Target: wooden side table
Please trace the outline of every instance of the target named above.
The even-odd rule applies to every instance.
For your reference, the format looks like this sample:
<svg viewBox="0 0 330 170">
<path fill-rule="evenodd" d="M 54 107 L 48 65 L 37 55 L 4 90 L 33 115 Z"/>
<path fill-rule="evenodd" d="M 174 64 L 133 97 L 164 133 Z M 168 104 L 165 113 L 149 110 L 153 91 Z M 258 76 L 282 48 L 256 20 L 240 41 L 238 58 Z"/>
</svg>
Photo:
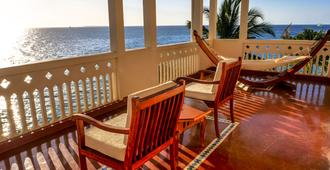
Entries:
<svg viewBox="0 0 330 170">
<path fill-rule="evenodd" d="M 200 133 L 200 144 L 203 148 L 205 146 L 204 137 L 205 133 L 206 121 L 206 115 L 210 114 L 213 111 L 210 109 L 209 108 L 200 110 L 199 108 L 193 107 L 192 103 L 188 104 L 185 101 L 185 104 L 183 106 L 182 111 L 179 118 L 178 125 L 178 134 L 180 135 L 186 130 L 196 125 L 197 124 L 201 124 Z"/>
</svg>

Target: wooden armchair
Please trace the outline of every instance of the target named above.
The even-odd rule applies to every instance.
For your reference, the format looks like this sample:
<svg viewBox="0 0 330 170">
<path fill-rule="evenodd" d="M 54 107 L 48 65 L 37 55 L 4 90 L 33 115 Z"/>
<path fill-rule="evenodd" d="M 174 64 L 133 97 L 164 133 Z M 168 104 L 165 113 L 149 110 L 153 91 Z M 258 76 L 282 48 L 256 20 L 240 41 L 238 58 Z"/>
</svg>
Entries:
<svg viewBox="0 0 330 170">
<path fill-rule="evenodd" d="M 235 87 L 240 73 L 242 61 L 241 56 L 238 61 L 234 60 L 223 60 L 218 63 L 217 68 L 215 72 L 213 81 L 201 80 L 196 79 L 188 77 L 179 77 L 178 80 L 183 79 L 190 83 L 186 85 L 186 89 L 185 96 L 188 97 L 202 100 L 210 107 L 214 108 L 214 123 L 217 137 L 220 137 L 218 122 L 218 107 L 228 101 L 230 101 L 230 113 L 231 121 L 234 122 L 233 104 L 234 92 Z M 207 72 L 210 73 L 209 69 Z"/>
<path fill-rule="evenodd" d="M 170 160 L 172 169 L 176 169 L 177 165 L 178 144 L 177 137 L 177 132 L 176 128 L 179 116 L 183 105 L 185 85 L 184 81 L 180 81 L 179 83 L 169 82 L 141 91 L 132 94 L 128 96 L 127 114 L 122 114 L 105 122 L 101 122 L 83 114 L 77 114 L 72 117 L 76 122 L 78 137 L 79 155 L 80 165 L 81 169 L 87 169 L 86 164 L 86 157 L 90 158 L 115 169 L 135 169 L 141 166 L 147 161 L 160 152 L 170 146 Z M 87 123 L 93 126 L 87 129 L 85 128 Z"/>
</svg>

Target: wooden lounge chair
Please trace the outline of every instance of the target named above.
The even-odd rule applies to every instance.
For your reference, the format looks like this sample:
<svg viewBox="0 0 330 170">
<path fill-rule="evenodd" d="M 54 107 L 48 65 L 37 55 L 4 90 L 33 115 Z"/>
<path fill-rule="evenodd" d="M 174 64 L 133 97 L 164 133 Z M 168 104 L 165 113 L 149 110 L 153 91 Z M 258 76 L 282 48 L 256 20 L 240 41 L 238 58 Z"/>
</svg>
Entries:
<svg viewBox="0 0 330 170">
<path fill-rule="evenodd" d="M 77 114 L 72 117 L 76 122 L 78 137 L 79 155 L 80 165 L 81 169 L 86 169 L 86 157 L 90 158 L 115 169 L 135 169 L 141 166 L 147 161 L 163 150 L 170 146 L 170 160 L 171 168 L 175 169 L 177 165 L 178 144 L 176 127 L 181 110 L 183 105 L 185 85 L 184 81 L 180 81 L 179 83 L 169 82 L 144 90 L 132 94 L 128 96 L 127 114 L 122 114 L 105 122 L 101 122 L 94 119 L 83 114 Z M 93 126 L 87 129 L 85 128 L 87 123 Z"/>
<path fill-rule="evenodd" d="M 330 36 L 330 30 L 328 30 L 324 37 L 315 43 L 315 44 L 310 51 L 309 56 L 291 57 L 287 57 L 284 59 L 277 59 L 272 62 L 276 64 L 269 64 L 272 63 L 262 60 L 257 60 L 251 61 L 247 60 L 246 62 L 243 61 L 243 67 L 251 68 L 255 67 L 256 68 L 260 67 L 261 69 L 264 64 L 264 66 L 269 65 L 271 70 L 274 65 L 279 64 L 287 64 L 291 62 L 296 64 L 291 68 L 287 70 L 281 72 L 274 76 L 269 76 L 265 79 L 255 81 L 242 78 L 239 78 L 239 81 L 244 84 L 250 86 L 251 89 L 263 89 L 268 90 L 280 83 L 288 84 L 284 82 L 291 78 L 294 74 L 300 70 L 310 61 L 315 58 L 317 54 L 322 48 L 326 43 Z M 198 33 L 195 29 L 194 31 L 194 35 L 197 43 L 204 52 L 215 65 L 222 60 L 226 60 L 227 58 L 220 56 L 210 47 L 208 45 Z M 244 66 L 248 64 L 250 66 Z"/>
<path fill-rule="evenodd" d="M 234 90 L 240 73 L 242 61 L 241 57 L 239 57 L 238 61 L 232 60 L 222 61 L 218 62 L 216 70 L 213 81 L 200 80 L 188 77 L 180 77 L 176 80 L 182 79 L 192 83 L 186 84 L 186 89 L 185 96 L 188 97 L 203 100 L 209 107 L 213 108 L 214 116 L 214 121 L 215 129 L 217 137 L 220 137 L 218 122 L 218 107 L 222 105 L 228 101 L 230 101 L 230 113 L 231 121 L 234 122 L 233 102 L 234 98 Z M 205 71 L 208 73 L 211 71 L 207 70 Z"/>
</svg>

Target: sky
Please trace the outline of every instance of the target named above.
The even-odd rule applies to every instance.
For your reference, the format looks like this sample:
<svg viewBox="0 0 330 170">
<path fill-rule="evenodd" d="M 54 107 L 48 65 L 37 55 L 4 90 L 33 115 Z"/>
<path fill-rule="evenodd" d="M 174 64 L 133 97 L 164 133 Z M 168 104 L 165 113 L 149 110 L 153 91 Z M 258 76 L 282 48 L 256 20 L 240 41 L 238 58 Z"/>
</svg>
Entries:
<svg viewBox="0 0 330 170">
<path fill-rule="evenodd" d="M 330 24 L 330 0 L 250 0 L 250 7 L 255 7 L 261 10 L 264 14 L 266 20 L 273 24 L 288 24 L 291 22 L 294 24 Z"/>
<path fill-rule="evenodd" d="M 103 26 L 108 25 L 108 13 L 107 0 L 0 0 L 0 23 L 11 28 L 15 27 L 19 28 L 24 27 L 54 27 L 97 26 Z M 255 7 L 259 9 L 264 13 L 266 21 L 275 24 L 287 24 L 291 22 L 294 24 L 330 24 L 330 0 L 250 0 L 250 7 Z M 185 25 L 186 21 L 191 19 L 191 0 L 156 0 L 157 8 L 157 25 Z M 124 6 L 124 20 L 125 26 L 143 25 L 143 0 L 123 0 Z M 210 0 L 204 0 L 204 6 L 208 6 Z M 224 0 L 218 0 L 219 4 Z M 203 24 L 207 24 L 206 18 Z"/>
</svg>

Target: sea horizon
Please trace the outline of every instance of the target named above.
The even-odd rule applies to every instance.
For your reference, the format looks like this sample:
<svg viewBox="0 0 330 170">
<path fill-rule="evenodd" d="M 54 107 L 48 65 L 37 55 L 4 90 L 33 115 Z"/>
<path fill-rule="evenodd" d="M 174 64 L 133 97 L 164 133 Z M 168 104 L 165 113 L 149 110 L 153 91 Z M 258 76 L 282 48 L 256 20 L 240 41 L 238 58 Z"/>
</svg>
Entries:
<svg viewBox="0 0 330 170">
<path fill-rule="evenodd" d="M 32 29 L 37 28 L 35 29 L 46 28 L 80 28 L 97 27 L 110 27 L 106 25 L 86 25 L 84 26 L 59 26 L 43 27 L 27 27 L 23 29 Z M 290 25 L 295 26 L 330 26 L 330 22 L 329 24 L 269 24 L 272 26 L 286 26 Z M 166 26 L 166 27 L 171 26 L 187 26 L 184 24 L 180 25 L 157 25 L 157 27 L 161 27 Z M 126 27 L 143 27 L 143 25 L 129 25 L 127 26 L 123 26 Z M 207 26 L 208 28 L 208 25 L 204 25 L 202 26 Z"/>
<path fill-rule="evenodd" d="M 109 26 L 84 26 L 80 27 L 52 27 L 30 28 L 26 28 L 20 36 L 12 35 L 17 39 L 9 40 L 3 40 L 7 45 L 5 50 L 0 52 L 0 67 L 5 67 L 19 64 L 23 64 L 52 59 L 57 59 L 66 57 L 90 55 L 101 53 L 110 52 L 110 31 Z M 186 25 L 161 25 L 157 27 L 157 45 L 163 45 L 190 42 L 191 38 L 191 32 Z M 125 45 L 126 49 L 144 48 L 144 30 L 142 26 L 125 26 Z M 307 25 L 291 25 L 291 35 L 294 36 L 301 32 L 306 28 L 310 28 L 317 31 L 330 29 L 330 25 L 305 24 Z M 256 37 L 256 39 L 265 40 L 281 39 L 282 32 L 288 25 L 272 25 L 273 29 L 275 33 L 275 37 L 264 33 L 262 37 Z M 9 41 L 12 44 L 8 44 Z"/>
</svg>

